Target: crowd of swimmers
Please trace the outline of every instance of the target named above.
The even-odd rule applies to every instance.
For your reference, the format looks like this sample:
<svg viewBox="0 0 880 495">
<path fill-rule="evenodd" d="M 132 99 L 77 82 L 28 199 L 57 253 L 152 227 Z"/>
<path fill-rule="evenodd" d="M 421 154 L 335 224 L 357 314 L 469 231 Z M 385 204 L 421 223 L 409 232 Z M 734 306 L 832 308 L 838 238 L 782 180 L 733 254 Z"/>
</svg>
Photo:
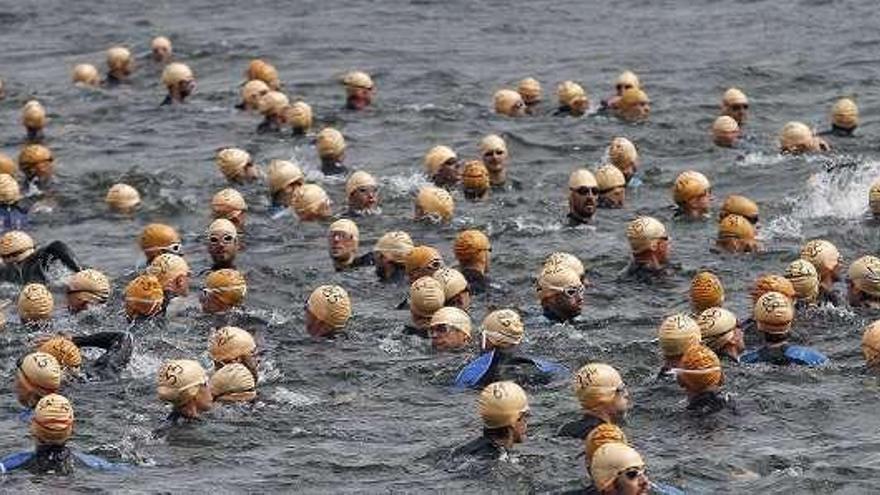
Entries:
<svg viewBox="0 0 880 495">
<path fill-rule="evenodd" d="M 213 264 L 201 280 L 200 308 L 205 314 L 224 315 L 243 306 L 249 286 L 236 264 L 249 208 L 239 188 L 264 181 L 272 218 L 292 212 L 301 222 L 328 222 L 328 254 L 336 271 L 371 269 L 382 282 L 408 286 L 408 296 L 402 304 L 412 315 L 405 332 L 428 339 L 437 352 L 477 348 L 481 354 L 457 373 L 455 387 L 480 390 L 476 403 L 484 428 L 479 438 L 457 450 L 458 454 L 497 460 L 512 453 L 527 436 L 529 401 L 520 383 L 535 386 L 569 376 L 583 416 L 561 427 L 558 435 L 581 439 L 591 485 L 584 491 L 603 494 L 676 493 L 675 488 L 648 482 L 645 462 L 620 427 L 632 401 L 620 373 L 608 363 L 591 362 L 574 371 L 519 347 L 527 330 L 519 312 L 505 307 L 489 312 L 477 327 L 471 317 L 472 296 L 490 291 L 491 240 L 480 229 L 462 229 L 451 242 L 456 264 L 448 264 L 437 246 L 417 244 L 404 229 L 382 233 L 369 251 L 361 252 L 357 218 L 381 214 L 379 181 L 365 170 L 351 170 L 345 159 L 346 141 L 341 132 L 328 126 L 313 135 L 322 173 L 344 175 L 346 205 L 338 214 L 324 188 L 307 180 L 298 163 L 275 158 L 263 171 L 245 149 L 229 147 L 216 152 L 215 165 L 230 186 L 214 194 L 204 244 Z M 72 272 L 64 281 L 66 307 L 73 314 L 111 303 L 111 280 L 96 268 L 83 266 L 69 247 L 57 240 L 40 248 L 28 232 L 30 217 L 53 203 L 54 153 L 46 144 L 47 112 L 38 100 L 29 100 L 21 110 L 26 139 L 16 161 L 0 153 L 0 280 L 22 286 L 15 309 L 23 325 L 42 336 L 18 360 L 13 378 L 22 421 L 29 423 L 36 448 L 0 459 L 0 473 L 23 467 L 38 472 L 69 473 L 77 464 L 105 470 L 126 467 L 67 448 L 74 427 L 74 405 L 60 393 L 67 378 L 94 380 L 118 375 L 130 361 L 134 342 L 130 331 L 110 331 L 89 335 L 50 332 L 55 304 L 49 282 L 56 264 Z M 690 284 L 691 311 L 667 316 L 658 327 L 658 350 L 664 361 L 657 379 L 673 379 L 682 387 L 692 414 L 706 415 L 737 406 L 723 390 L 724 368 L 732 363 L 818 366 L 829 361 L 820 351 L 800 345 L 792 330 L 798 315 L 820 304 L 880 308 L 880 258 L 865 254 L 847 268 L 845 295 L 838 285 L 844 269 L 838 249 L 826 239 L 806 241 L 798 257 L 775 273 L 760 276 L 751 290 L 752 314 L 738 316 L 725 307 L 725 289 L 716 274 L 701 270 Z M 215 329 L 206 344 L 213 363 L 211 373 L 196 360 L 184 356 L 164 362 L 156 373 L 158 398 L 171 406 L 168 423 L 193 421 L 218 403 L 248 403 L 257 398 L 260 341 L 248 330 L 228 324 Z M 455 216 L 455 194 L 476 203 L 515 184 L 508 174 L 509 153 L 503 136 L 488 134 L 478 144 L 480 156 L 463 161 L 450 146 L 434 145 L 424 155 L 424 174 L 430 182 L 414 195 L 413 220 L 445 224 Z M 173 226 L 151 222 L 137 238 L 146 266 L 124 286 L 123 309 L 132 323 L 162 317 L 175 300 L 188 295 L 192 273 L 183 253 L 181 236 Z M 627 70 L 616 79 L 614 95 L 592 105 L 583 87 L 572 80 L 558 84 L 556 108 L 546 108 L 540 83 L 531 77 L 493 95 L 495 113 L 517 119 L 545 114 L 578 117 L 598 111 L 631 123 L 649 118 L 652 105 L 637 75 Z M 712 182 L 703 174 L 690 169 L 677 175 L 671 192 L 675 221 L 718 221 L 717 249 L 733 253 L 758 252 L 759 205 L 745 196 L 729 195 L 712 220 Z M 610 141 L 605 162 L 594 171 L 579 167 L 571 173 L 565 192 L 569 223 L 590 223 L 599 209 L 624 207 L 627 189 L 640 181 L 638 148 L 624 136 Z M 255 59 L 247 66 L 238 109 L 263 115 L 257 131 L 312 135 L 313 115 L 308 103 L 288 99 L 274 65 Z M 568 323 L 582 314 L 587 277 L 584 263 L 572 253 L 554 252 L 536 269 L 535 295 L 548 322 Z M 625 275 L 641 281 L 668 275 L 671 239 L 663 221 L 642 215 L 624 226 L 631 256 Z M 832 106 L 830 129 L 818 134 L 800 122 L 788 122 L 779 133 L 779 152 L 787 154 L 821 153 L 830 149 L 827 139 L 851 137 L 859 122 L 856 103 L 845 97 Z M 343 286 L 323 284 L 312 291 L 305 304 L 305 332 L 318 339 L 344 332 L 352 313 L 352 300 Z M 194 94 L 195 72 L 175 59 L 169 39 L 159 36 L 151 44 L 151 60 L 164 66 L 160 81 L 168 89 L 163 105 L 181 104 Z M 711 127 L 712 141 L 720 147 L 738 147 L 747 124 L 749 102 L 744 92 L 733 87 L 722 95 L 720 114 Z M 80 64 L 73 69 L 73 83 L 84 87 L 124 85 L 134 71 L 134 57 L 126 47 L 109 48 L 104 79 L 94 65 Z M 356 70 L 343 77 L 347 109 L 355 113 L 371 106 L 376 90 L 370 75 Z M 139 209 L 141 194 L 129 184 L 118 183 L 108 189 L 105 200 L 110 211 L 128 216 Z M 880 365 L 880 321 L 866 327 L 861 348 L 869 365 Z M 871 212 L 880 217 L 880 181 L 865 199 Z M 85 362 L 82 349 L 102 349 L 99 358 Z"/>
</svg>

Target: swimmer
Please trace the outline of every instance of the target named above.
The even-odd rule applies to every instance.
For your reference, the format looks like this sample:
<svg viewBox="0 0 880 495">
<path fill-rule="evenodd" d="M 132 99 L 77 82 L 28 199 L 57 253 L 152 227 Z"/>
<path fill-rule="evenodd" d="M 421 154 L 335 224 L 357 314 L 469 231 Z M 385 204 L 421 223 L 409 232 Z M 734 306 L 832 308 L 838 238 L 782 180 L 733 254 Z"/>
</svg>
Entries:
<svg viewBox="0 0 880 495">
<path fill-rule="evenodd" d="M 533 78 L 529 77 L 524 79 L 523 79 L 518 83 L 517 90 L 521 97 L 526 107 L 525 112 L 530 115 L 536 115 L 540 113 L 540 109 L 542 98 L 542 90 L 540 82 Z"/>
<path fill-rule="evenodd" d="M 27 209 L 22 205 L 22 196 L 19 185 L 13 176 L 5 173 L 0 173 L 0 223 L 3 233 L 14 230 L 22 230 L 27 228 L 29 224 L 28 213 Z"/>
<path fill-rule="evenodd" d="M 841 257 L 835 245 L 826 240 L 815 239 L 807 242 L 803 247 L 800 253 L 800 258 L 808 261 L 813 264 L 819 276 L 820 285 L 818 302 L 823 303 L 828 303 L 840 307 L 843 303 L 843 296 L 834 289 L 834 284 L 841 279 L 842 265 Z"/>
<path fill-rule="evenodd" d="M 212 261 L 210 271 L 222 269 L 235 269 L 235 260 L 237 255 L 241 248 L 241 240 L 235 225 L 231 222 L 225 219 L 216 219 L 209 226 L 206 232 L 206 237 L 207 249 Z"/>
<path fill-rule="evenodd" d="M 759 208 L 757 204 L 749 198 L 739 195 L 728 195 L 722 204 L 719 214 L 719 222 L 729 215 L 738 215 L 743 217 L 748 220 L 751 224 L 757 226 L 759 219 Z"/>
<path fill-rule="evenodd" d="M 716 243 L 717 247 L 729 253 L 747 253 L 758 252 L 761 248 L 760 244 L 756 239 L 756 235 L 755 228 L 749 220 L 739 215 L 726 215 L 719 223 L 719 228 L 718 237 Z"/>
<path fill-rule="evenodd" d="M 260 80 L 250 80 L 242 85 L 240 92 L 241 100 L 236 106 L 237 109 L 248 111 L 257 110 L 262 97 L 269 93 L 270 89 L 266 83 Z"/>
<path fill-rule="evenodd" d="M 403 231 L 392 231 L 384 234 L 379 238 L 373 250 L 373 254 L 377 277 L 383 282 L 397 282 L 405 279 L 407 274 L 407 260 L 414 248 L 412 240 L 409 234 Z"/>
<path fill-rule="evenodd" d="M 862 307 L 874 309 L 880 308 L 880 259 L 874 256 L 867 255 L 861 257 L 853 262 L 849 268 L 847 278 L 847 293 L 848 301 L 851 307 Z"/>
<path fill-rule="evenodd" d="M 768 363 L 778 365 L 787 365 L 792 364 L 812 366 L 822 365 L 828 362 L 828 358 L 814 349 L 801 346 L 789 345 L 788 340 L 794 315 L 794 310 L 791 300 L 783 294 L 776 292 L 768 292 L 758 299 L 754 309 L 754 318 L 757 324 L 757 329 L 764 335 L 765 345 L 757 349 L 749 351 L 742 355 L 741 362 L 750 364 L 757 363 Z"/>
<path fill-rule="evenodd" d="M 701 173 L 690 170 L 678 175 L 673 186 L 672 193 L 676 208 L 675 217 L 688 220 L 700 220 L 708 218 L 712 200 L 711 185 L 707 178 Z"/>
<path fill-rule="evenodd" d="M 639 168 L 639 156 L 635 145 L 628 139 L 624 137 L 616 137 L 612 139 L 607 151 L 608 157 L 612 165 L 618 168 L 624 175 L 627 185 L 630 185 Z"/>
<path fill-rule="evenodd" d="M 618 424 L 624 421 L 628 412 L 632 405 L 628 390 L 622 378 L 616 369 L 605 363 L 591 363 L 583 366 L 577 371 L 572 380 L 574 394 L 580 405 L 582 415 L 580 419 L 563 425 L 558 431 L 556 436 L 570 437 L 584 439 L 598 426 L 604 423 Z"/>
<path fill-rule="evenodd" d="M 801 309 L 808 307 L 815 306 L 817 302 L 819 293 L 819 279 L 818 274 L 814 266 L 809 262 L 803 259 L 798 259 L 789 264 L 785 271 L 785 276 L 790 282 L 795 292 L 796 304 L 796 309 Z"/>
<path fill-rule="evenodd" d="M 232 269 L 220 269 L 209 273 L 206 277 L 204 287 L 200 296 L 200 301 L 203 312 L 211 314 L 223 313 L 242 306 L 247 292 L 247 285 L 245 279 L 241 273 Z"/>
<path fill-rule="evenodd" d="M 744 126 L 748 117 L 749 102 L 745 94 L 739 88 L 728 88 L 722 96 L 721 107 L 721 114 L 733 118 L 740 128 Z"/>
<path fill-rule="evenodd" d="M 335 129 L 327 127 L 321 130 L 316 137 L 316 146 L 321 163 L 321 170 L 324 175 L 344 175 L 348 170 L 343 163 L 345 157 L 346 143 L 342 133 Z"/>
<path fill-rule="evenodd" d="M 315 184 L 304 184 L 296 189 L 292 194 L 290 206 L 294 211 L 301 222 L 320 221 L 326 220 L 332 217 L 332 203 L 329 197 L 323 188 Z"/>
<path fill-rule="evenodd" d="M 447 306 L 437 310 L 432 316 L 428 327 L 427 333 L 431 340 L 432 346 L 435 351 L 455 351 L 467 348 L 471 341 L 471 323 L 470 316 L 460 308 Z"/>
<path fill-rule="evenodd" d="M 334 222 L 330 225 L 328 235 L 328 246 L 330 256 L 336 271 L 343 271 L 373 265 L 373 257 L 371 252 L 361 256 L 357 255 L 359 243 L 359 230 L 355 222 L 347 219 L 342 219 Z"/>
<path fill-rule="evenodd" d="M 126 286 L 124 294 L 124 306 L 126 315 L 131 322 L 150 319 L 161 314 L 165 298 L 161 283 L 156 277 L 148 274 L 144 274 L 135 278 Z"/>
<path fill-rule="evenodd" d="M 133 338 L 131 333 L 122 331 L 109 331 L 86 335 L 79 335 L 73 336 L 57 335 L 44 340 L 36 350 L 52 355 L 65 370 L 91 381 L 117 379 L 130 361 L 133 350 Z M 81 351 L 84 348 L 101 349 L 105 352 L 98 357 L 84 362 Z"/>
<path fill-rule="evenodd" d="M 407 329 L 407 333 L 414 334 L 424 337 L 428 337 L 428 331 L 431 319 L 437 311 L 444 307 L 445 293 L 442 283 L 438 280 L 429 276 L 424 276 L 411 283 L 409 295 L 409 303 L 412 322 L 412 327 Z"/>
<path fill-rule="evenodd" d="M 480 231 L 472 229 L 462 231 L 457 235 L 453 245 L 454 254 L 459 264 L 458 269 L 467 281 L 468 285 L 475 294 L 485 293 L 489 286 L 487 272 L 489 272 L 491 247 L 488 237 Z"/>
<path fill-rule="evenodd" d="M 723 306 L 725 299 L 725 293 L 724 288 L 719 278 L 713 273 L 709 271 L 701 271 L 694 276 L 691 282 L 689 294 L 691 305 L 691 309 L 694 315 L 698 315 L 708 308 Z"/>
<path fill-rule="evenodd" d="M 724 383 L 724 375 L 719 358 L 710 348 L 699 344 L 690 347 L 680 359 L 680 368 L 674 370 L 678 384 L 686 391 L 688 398 L 687 410 L 694 416 L 703 417 L 714 414 L 724 409 L 729 409 L 736 413 L 736 407 L 730 395 L 721 391 L 721 387 Z"/>
<path fill-rule="evenodd" d="M 255 59 L 251 60 L 245 73 L 246 81 L 259 80 L 265 83 L 270 90 L 277 91 L 281 88 L 281 82 L 276 68 L 271 64 L 261 59 Z"/>
<path fill-rule="evenodd" d="M 267 168 L 266 176 L 270 199 L 272 208 L 281 209 L 290 206 L 295 191 L 304 184 L 304 175 L 299 165 L 292 161 L 280 160 L 272 160 Z"/>
<path fill-rule="evenodd" d="M 43 190 L 49 187 L 54 178 L 54 157 L 52 151 L 48 148 L 39 144 L 27 144 L 21 150 L 19 154 L 19 165 L 25 177 L 25 183 L 28 187 L 34 186 L 38 189 Z"/>
<path fill-rule="evenodd" d="M 426 174 L 433 183 L 438 187 L 451 188 L 455 187 L 461 180 L 461 174 L 460 170 L 461 164 L 455 152 L 447 146 L 439 145 L 430 149 L 426 154 L 424 160 L 424 165 Z"/>
<path fill-rule="evenodd" d="M 457 449 L 454 453 L 455 457 L 468 456 L 491 460 L 505 460 L 516 444 L 524 442 L 527 434 L 527 423 L 530 412 L 527 396 L 521 387 L 512 381 L 493 382 L 483 389 L 478 399 L 478 411 L 483 423 L 483 433 L 481 437 Z"/>
<path fill-rule="evenodd" d="M 292 136 L 301 136 L 306 134 L 311 130 L 313 123 L 313 114 L 311 106 L 302 101 L 297 101 L 283 109 L 281 113 L 281 121 L 292 128 Z"/>
<path fill-rule="evenodd" d="M 730 311 L 720 307 L 714 307 L 703 310 L 699 315 L 697 321 L 700 328 L 702 344 L 708 347 L 719 356 L 728 358 L 738 363 L 741 355 L 745 348 L 744 334 L 735 315 Z"/>
<path fill-rule="evenodd" d="M 551 266 L 542 270 L 536 285 L 538 298 L 541 304 L 544 316 L 553 323 L 563 323 L 571 321 L 581 314 L 583 308 L 585 288 L 581 278 L 572 270 L 564 266 Z"/>
<path fill-rule="evenodd" d="M 732 117 L 725 115 L 717 117 L 713 124 L 711 130 L 714 144 L 719 147 L 730 148 L 735 148 L 740 137 L 740 129 L 736 120 Z"/>
<path fill-rule="evenodd" d="M 209 384 L 213 403 L 249 403 L 256 400 L 256 380 L 249 370 L 243 364 L 233 363 L 224 366 L 213 374 L 210 379 Z"/>
<path fill-rule="evenodd" d="M 196 90 L 196 83 L 194 75 L 191 69 L 186 64 L 175 62 L 167 65 L 164 69 L 162 73 L 161 79 L 168 92 L 161 105 L 168 105 L 174 103 L 182 103 Z"/>
<path fill-rule="evenodd" d="M 151 40 L 151 56 L 154 63 L 166 63 L 171 60 L 173 48 L 170 39 L 164 36 L 157 36 Z"/>
<path fill-rule="evenodd" d="M 507 183 L 507 175 L 509 155 L 506 143 L 503 138 L 495 134 L 491 134 L 484 137 L 479 144 L 479 149 L 483 163 L 488 171 L 489 175 L 489 180 L 493 188 L 501 188 Z"/>
<path fill-rule="evenodd" d="M 680 360 L 687 350 L 692 346 L 700 344 L 701 340 L 701 330 L 697 322 L 686 314 L 678 313 L 665 318 L 658 330 L 659 345 L 664 362 L 660 371 L 660 377 L 680 367 Z"/>
<path fill-rule="evenodd" d="M 21 114 L 21 121 L 26 131 L 26 140 L 29 142 L 42 142 L 44 135 L 43 131 L 47 123 L 46 112 L 42 104 L 36 100 L 30 100 L 23 106 Z"/>
<path fill-rule="evenodd" d="M 212 215 L 214 219 L 226 219 L 233 223 L 240 232 L 244 229 L 248 206 L 243 197 L 238 191 L 232 188 L 225 188 L 214 195 L 211 202 Z"/>
<path fill-rule="evenodd" d="M 110 86 L 114 86 L 121 83 L 126 82 L 133 71 L 134 62 L 130 52 L 127 48 L 120 46 L 114 46 L 106 51 L 108 71 L 106 77 L 106 84 Z"/>
<path fill-rule="evenodd" d="M 346 74 L 342 80 L 346 93 L 346 108 L 352 110 L 362 110 L 371 105 L 375 94 L 375 87 L 372 78 L 367 73 L 359 71 L 353 71 Z"/>
<path fill-rule="evenodd" d="M 670 247 L 670 239 L 664 224 L 651 217 L 643 216 L 635 219 L 628 224 L 626 234 L 632 253 L 632 260 L 626 271 L 628 275 L 636 275 L 646 280 L 650 280 L 659 275 L 664 273 L 668 263 Z"/>
<path fill-rule="evenodd" d="M 466 312 L 470 312 L 471 302 L 471 291 L 466 279 L 458 270 L 444 266 L 435 271 L 432 276 L 442 284 L 444 292 L 444 306 L 454 307 L 462 310 Z"/>
<path fill-rule="evenodd" d="M 525 115 L 526 111 L 526 106 L 522 97 L 518 92 L 508 89 L 502 89 L 495 92 L 493 99 L 495 112 L 499 115 L 510 117 L 521 117 Z"/>
<path fill-rule="evenodd" d="M 91 64 L 77 64 L 73 69 L 71 79 L 74 84 L 81 87 L 98 87 L 100 84 L 100 76 L 97 68 Z"/>
<path fill-rule="evenodd" d="M 419 190 L 414 203 L 414 220 L 419 221 L 426 221 L 430 223 L 448 223 L 453 219 L 455 205 L 452 196 L 444 189 L 433 186 L 423 186 Z"/>
<path fill-rule="evenodd" d="M 47 326 L 51 324 L 54 307 L 54 300 L 52 295 L 48 288 L 44 285 L 39 283 L 29 283 L 23 287 L 19 294 L 17 305 L 17 309 L 19 317 L 22 323 L 29 326 Z"/>
<path fill-rule="evenodd" d="M 631 71 L 625 69 L 617 78 L 615 82 L 615 95 L 602 102 L 602 108 L 615 109 L 619 104 L 620 99 L 624 92 L 633 89 L 640 89 L 641 85 L 638 76 Z"/>
<path fill-rule="evenodd" d="M 829 144 L 823 139 L 815 135 L 811 129 L 805 124 L 793 121 L 785 124 L 779 135 L 780 153 L 786 154 L 797 155 L 811 153 L 827 152 L 831 149 Z"/>
<path fill-rule="evenodd" d="M 140 193 L 133 187 L 127 184 L 121 183 L 117 183 L 110 187 L 105 197 L 105 202 L 111 211 L 124 215 L 132 215 L 141 203 Z"/>
<path fill-rule="evenodd" d="M 209 341 L 209 353 L 214 363 L 215 372 L 228 364 L 240 364 L 246 367 L 257 381 L 258 377 L 258 359 L 256 351 L 256 343 L 253 336 L 245 330 L 232 326 L 224 326 L 212 332 Z"/>
<path fill-rule="evenodd" d="M 109 298 L 111 290 L 110 281 L 104 274 L 99 271 L 92 269 L 86 269 L 75 273 L 68 278 L 65 284 L 66 301 L 68 310 L 72 315 L 92 308 L 105 305 Z"/>
<path fill-rule="evenodd" d="M 284 93 L 277 91 L 269 91 L 260 98 L 258 102 L 257 109 L 263 115 L 264 119 L 257 127 L 257 133 L 275 132 L 280 131 L 285 125 L 283 110 L 289 105 L 289 99 Z"/>
<path fill-rule="evenodd" d="M 626 192 L 626 178 L 622 172 L 618 168 L 611 164 L 606 164 L 597 169 L 595 173 L 595 178 L 597 183 L 599 196 L 598 199 L 598 207 L 603 208 L 618 209 L 624 207 Z"/>
<path fill-rule="evenodd" d="M 827 135 L 832 135 L 836 137 L 852 137 L 859 124 L 859 111 L 857 106 L 853 100 L 849 98 L 841 98 L 832 106 L 830 114 L 831 125 L 831 129 L 820 134 Z"/>
<path fill-rule="evenodd" d="M 466 199 L 473 201 L 483 201 L 488 198 L 491 184 L 488 170 L 481 160 L 471 160 L 466 162 L 462 170 L 461 180 L 464 195 Z"/>
<path fill-rule="evenodd" d="M 146 269 L 145 273 L 152 275 L 157 279 L 162 286 L 165 298 L 165 302 L 166 308 L 169 301 L 175 297 L 181 297 L 186 296 L 189 292 L 189 284 L 191 272 L 187 262 L 181 257 L 174 254 L 167 253 L 157 256 Z"/>
<path fill-rule="evenodd" d="M 60 241 L 54 241 L 44 247 L 37 248 L 32 238 L 25 232 L 14 230 L 0 235 L 0 258 L 4 262 L 0 269 L 0 280 L 17 284 L 23 284 L 31 282 L 46 283 L 50 280 L 50 270 L 58 262 L 73 273 L 78 272 L 82 269 L 74 254 L 66 244 Z"/>
<path fill-rule="evenodd" d="M 651 103 L 646 93 L 641 89 L 633 88 L 635 89 L 625 90 L 620 97 L 616 106 L 613 110 L 616 117 L 626 122 L 637 122 L 647 120 L 650 115 L 651 109 Z"/>
<path fill-rule="evenodd" d="M 553 252 L 544 261 L 542 268 L 542 270 L 552 267 L 564 267 L 573 271 L 585 286 L 589 286 L 589 281 L 586 275 L 586 270 L 582 262 L 575 256 L 569 253 L 563 252 Z"/>
<path fill-rule="evenodd" d="M 880 320 L 871 323 L 865 327 L 861 343 L 862 352 L 867 366 L 874 371 L 880 369 Z"/>
<path fill-rule="evenodd" d="M 589 470 L 592 460 L 599 447 L 611 443 L 617 443 L 628 444 L 627 437 L 620 427 L 611 423 L 602 423 L 595 427 L 584 440 L 584 454 L 587 470 Z"/>
<path fill-rule="evenodd" d="M 557 94 L 559 105 L 554 115 L 569 115 L 575 117 L 583 116 L 589 108 L 589 100 L 587 95 L 582 86 L 572 81 L 564 81 L 557 86 Z"/>
<path fill-rule="evenodd" d="M 569 208 L 568 217 L 571 225 L 585 224 L 590 222 L 597 209 L 599 189 L 597 181 L 591 172 L 586 169 L 578 169 L 570 174 L 568 185 L 568 198 Z"/>
<path fill-rule="evenodd" d="M 261 177 L 260 169 L 254 164 L 251 156 L 247 151 L 237 148 L 223 148 L 218 151 L 215 157 L 215 161 L 218 168 L 225 178 L 232 184 L 243 184 L 255 181 Z"/>
<path fill-rule="evenodd" d="M 603 495 L 621 495 L 636 494 L 641 495 L 649 493 L 654 487 L 648 477 L 645 464 L 638 452 L 624 443 L 608 443 L 598 448 L 595 453 L 589 469 L 592 481 L 591 487 L 587 489 L 587 493 L 593 493 Z"/>
<path fill-rule="evenodd" d="M 183 255 L 182 244 L 181 238 L 177 231 L 172 227 L 164 224 L 154 223 L 145 226 L 139 238 L 139 244 L 146 258 L 146 262 L 149 263 L 160 254 L 167 253 Z"/>
<path fill-rule="evenodd" d="M 41 398 L 58 392 L 61 386 L 62 370 L 60 365 L 55 357 L 44 352 L 33 352 L 24 356 L 17 361 L 16 366 L 14 389 L 18 402 L 28 410 L 21 415 L 22 419 L 29 419 L 29 413 Z"/>
<path fill-rule="evenodd" d="M 197 419 L 204 413 L 211 409 L 213 402 L 207 375 L 205 371 L 197 361 L 186 359 L 175 359 L 164 362 L 159 369 L 157 375 L 157 393 L 160 400 L 172 405 L 172 410 L 166 419 L 166 423 L 172 424 L 182 420 L 192 420 Z"/>
<path fill-rule="evenodd" d="M 381 213 L 379 206 L 380 199 L 378 182 L 372 175 L 364 171 L 359 170 L 353 173 L 348 179 L 345 186 L 349 214 L 357 216 L 367 216 Z"/>
</svg>

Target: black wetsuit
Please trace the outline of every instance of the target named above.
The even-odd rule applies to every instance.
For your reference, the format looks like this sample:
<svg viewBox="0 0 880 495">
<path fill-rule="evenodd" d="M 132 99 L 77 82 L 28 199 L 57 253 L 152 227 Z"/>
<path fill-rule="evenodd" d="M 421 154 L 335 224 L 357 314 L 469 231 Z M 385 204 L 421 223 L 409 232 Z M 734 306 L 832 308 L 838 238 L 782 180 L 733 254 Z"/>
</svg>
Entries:
<svg viewBox="0 0 880 495">
<path fill-rule="evenodd" d="M 266 118 L 258 125 L 257 130 L 258 133 L 263 133 L 276 132 L 280 130 L 279 126 L 273 121 L 267 118 Z"/>
<path fill-rule="evenodd" d="M 468 286 L 472 294 L 477 294 L 486 293 L 489 283 L 487 276 L 477 270 L 468 268 L 459 268 L 459 270 L 468 282 Z"/>
<path fill-rule="evenodd" d="M 567 215 L 569 222 L 569 226 L 576 226 L 584 224 L 589 224 L 593 218 L 591 217 L 586 218 L 576 215 L 570 211 Z"/>
<path fill-rule="evenodd" d="M 578 314 L 568 318 L 560 316 L 550 310 L 549 308 L 543 307 L 542 312 L 545 318 L 555 323 L 563 323 L 570 322 L 577 318 Z"/>
<path fill-rule="evenodd" d="M 88 363 L 84 371 L 87 377 L 91 379 L 105 379 L 118 378 L 119 374 L 125 369 L 131 358 L 133 350 L 133 336 L 127 332 L 101 332 L 96 334 L 72 337 L 72 342 L 81 348 L 90 347 L 104 349 L 105 353 L 97 359 Z"/>
<path fill-rule="evenodd" d="M 833 289 L 829 291 L 820 288 L 819 294 L 817 299 L 818 303 L 823 304 L 830 304 L 836 307 L 842 307 L 845 303 L 845 299 L 842 294 L 838 291 Z"/>
<path fill-rule="evenodd" d="M 321 166 L 321 172 L 325 175 L 344 175 L 348 173 L 348 168 L 339 162 L 335 162 L 330 163 L 322 161 Z"/>
<path fill-rule="evenodd" d="M 507 449 L 494 443 L 490 438 L 484 435 L 456 449 L 452 454 L 457 457 L 468 456 L 483 459 L 498 459 L 502 454 L 506 453 Z"/>
<path fill-rule="evenodd" d="M 54 241 L 48 245 L 35 251 L 33 255 L 21 262 L 6 264 L 0 267 L 0 280 L 17 284 L 36 283 L 41 283 L 45 284 L 48 280 L 48 271 L 50 266 L 55 260 L 59 261 L 72 272 L 79 272 L 81 268 L 73 253 L 67 245 L 60 241 Z"/>
<path fill-rule="evenodd" d="M 556 436 L 560 436 L 584 439 L 588 436 L 593 429 L 602 424 L 606 422 L 605 421 L 595 416 L 585 413 L 579 420 L 577 420 L 563 425 L 557 432 Z"/>
<path fill-rule="evenodd" d="M 38 445 L 35 451 L 35 455 L 20 467 L 29 471 L 34 474 L 47 474 L 51 473 L 65 475 L 69 475 L 73 473 L 77 459 L 72 452 L 67 446 L 49 445 Z"/>
<path fill-rule="evenodd" d="M 848 129 L 842 128 L 832 124 L 831 128 L 820 132 L 819 135 L 822 136 L 847 137 L 849 138 L 854 137 L 854 133 L 857 127 L 855 127 Z"/>
<path fill-rule="evenodd" d="M 649 284 L 655 282 L 659 279 L 667 277 L 671 274 L 671 269 L 667 267 L 656 269 L 643 264 L 631 261 L 622 274 L 624 278 L 634 280 L 641 283 L 645 283 Z"/>
<path fill-rule="evenodd" d="M 372 251 L 361 256 L 354 258 L 350 264 L 339 266 L 335 266 L 335 270 L 338 272 L 353 270 L 364 267 L 370 266 L 374 266 L 375 262 L 374 257 Z"/>
<path fill-rule="evenodd" d="M 515 350 L 508 352 L 502 349 L 495 349 L 495 353 L 491 364 L 486 372 L 480 380 L 479 385 L 480 388 L 497 381 L 508 380 L 513 381 L 517 383 L 546 384 L 552 381 L 554 374 L 542 372 L 535 364 L 533 360 L 521 354 Z"/>
<path fill-rule="evenodd" d="M 718 391 L 706 391 L 690 399 L 686 409 L 694 416 L 703 417 L 711 415 L 728 408 L 734 414 L 739 414 L 735 403 L 729 394 Z"/>
</svg>

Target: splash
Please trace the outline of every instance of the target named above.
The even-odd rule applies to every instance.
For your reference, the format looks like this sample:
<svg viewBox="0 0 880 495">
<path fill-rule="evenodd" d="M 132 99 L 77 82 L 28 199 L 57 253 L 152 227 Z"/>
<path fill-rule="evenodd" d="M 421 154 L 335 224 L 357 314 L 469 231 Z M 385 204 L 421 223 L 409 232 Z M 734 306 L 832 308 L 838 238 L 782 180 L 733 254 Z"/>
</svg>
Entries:
<svg viewBox="0 0 880 495">
<path fill-rule="evenodd" d="M 807 180 L 807 191 L 803 197 L 796 201 L 793 216 L 801 219 L 808 218 L 829 217 L 849 219 L 861 216 L 865 213 L 868 207 L 868 191 L 871 185 L 880 175 L 880 162 L 876 161 L 856 162 L 850 160 L 831 163 L 824 170 L 813 175 Z"/>
</svg>

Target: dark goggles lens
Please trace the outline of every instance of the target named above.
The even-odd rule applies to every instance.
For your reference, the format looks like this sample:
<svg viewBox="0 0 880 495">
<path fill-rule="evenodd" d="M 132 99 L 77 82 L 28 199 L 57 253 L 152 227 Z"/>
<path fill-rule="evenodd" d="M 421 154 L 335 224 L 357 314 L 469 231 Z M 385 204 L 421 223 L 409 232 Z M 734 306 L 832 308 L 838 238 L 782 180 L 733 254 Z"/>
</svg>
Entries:
<svg viewBox="0 0 880 495">
<path fill-rule="evenodd" d="M 579 195 L 584 196 L 590 195 L 593 196 L 598 195 L 599 191 L 598 187 L 590 187 L 584 186 L 571 190 Z"/>
</svg>

